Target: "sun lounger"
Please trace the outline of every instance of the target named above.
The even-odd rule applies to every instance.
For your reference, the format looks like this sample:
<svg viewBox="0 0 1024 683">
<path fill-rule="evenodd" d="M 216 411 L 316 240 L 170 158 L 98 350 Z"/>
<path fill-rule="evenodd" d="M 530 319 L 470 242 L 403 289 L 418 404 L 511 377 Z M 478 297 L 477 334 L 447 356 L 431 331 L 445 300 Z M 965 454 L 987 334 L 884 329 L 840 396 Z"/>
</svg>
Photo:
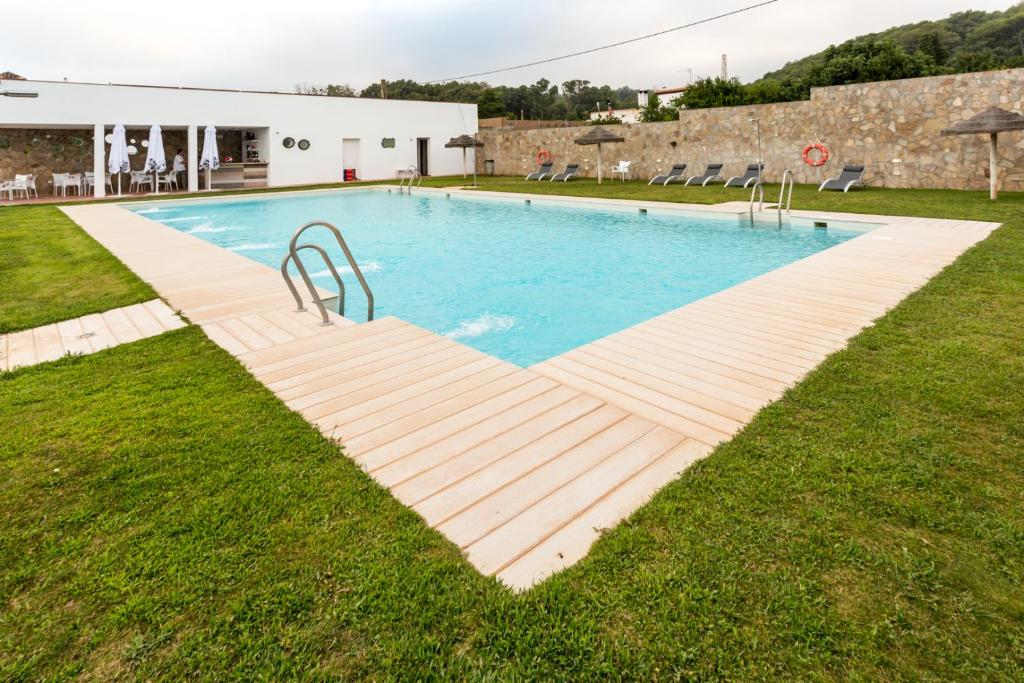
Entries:
<svg viewBox="0 0 1024 683">
<path fill-rule="evenodd" d="M 562 173 L 554 174 L 551 178 L 551 182 L 558 181 L 566 182 L 578 175 L 579 164 L 568 164 L 565 171 Z"/>
<path fill-rule="evenodd" d="M 651 179 L 649 185 L 659 184 L 666 185 L 670 184 L 672 182 L 685 182 L 686 178 L 685 173 L 688 164 L 675 164 L 667 174 L 663 175 L 659 175 Z"/>
<path fill-rule="evenodd" d="M 856 165 L 846 164 L 839 177 L 826 179 L 819 188 L 819 192 L 823 190 L 833 190 L 847 192 L 853 187 L 857 186 L 864 187 L 863 177 L 865 170 L 865 165 Z"/>
<path fill-rule="evenodd" d="M 763 165 L 759 164 L 752 164 L 747 167 L 745 173 L 741 176 L 735 176 L 731 178 L 726 182 L 725 187 L 739 187 L 746 188 L 760 179 L 763 169 Z"/>
<path fill-rule="evenodd" d="M 541 180 L 546 176 L 550 175 L 553 167 L 553 163 L 547 162 L 540 165 L 539 169 L 537 171 L 526 176 L 525 181 L 533 180 Z"/>
<path fill-rule="evenodd" d="M 688 186 L 698 184 L 705 186 L 713 182 L 723 180 L 721 173 L 724 164 L 709 164 L 706 169 L 703 175 L 698 176 L 694 176 L 688 179 L 685 184 Z"/>
</svg>

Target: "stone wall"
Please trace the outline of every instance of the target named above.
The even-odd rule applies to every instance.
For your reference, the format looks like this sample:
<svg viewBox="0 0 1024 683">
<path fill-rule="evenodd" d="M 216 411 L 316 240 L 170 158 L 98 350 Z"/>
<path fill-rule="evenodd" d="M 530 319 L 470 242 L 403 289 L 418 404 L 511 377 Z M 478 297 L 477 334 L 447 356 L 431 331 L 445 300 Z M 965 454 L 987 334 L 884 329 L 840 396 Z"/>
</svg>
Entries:
<svg viewBox="0 0 1024 683">
<path fill-rule="evenodd" d="M 0 129 L 0 179 L 11 179 L 17 174 L 35 174 L 36 186 L 41 195 L 52 193 L 52 173 L 80 173 L 93 170 L 93 130 L 25 129 Z M 126 136 L 130 145 L 134 145 L 137 152 L 129 157 L 132 170 L 141 170 L 145 162 L 147 150 L 141 143 L 148 139 L 149 129 L 129 129 Z M 232 155 L 237 160 L 241 159 L 241 132 L 236 130 L 218 131 L 218 148 L 222 160 Z M 165 155 L 169 169 L 176 150 L 187 147 L 186 131 L 182 130 L 164 130 L 163 135 Z M 200 148 L 202 143 L 202 129 L 199 134 Z M 127 190 L 127 176 L 122 179 Z M 109 145 L 105 145 L 105 155 L 109 150 Z"/>
<path fill-rule="evenodd" d="M 626 139 L 624 143 L 605 145 L 602 154 L 606 170 L 621 158 L 633 161 L 634 177 L 650 177 L 678 162 L 689 163 L 688 173 L 702 172 L 707 162 L 724 162 L 726 175 L 738 175 L 758 158 L 757 139 L 751 117 L 759 119 L 766 178 L 777 181 L 786 168 L 795 171 L 798 183 L 817 182 L 818 172 L 804 164 L 800 155 L 807 144 L 820 141 L 830 149 L 833 158 L 821 171 L 827 176 L 836 175 L 844 163 L 866 163 L 866 180 L 873 186 L 927 188 L 984 189 L 988 186 L 989 155 L 986 136 L 940 136 L 940 131 L 993 105 L 1024 114 L 1024 69 L 1006 70 L 814 89 L 810 101 L 683 111 L 678 122 L 605 126 Z M 477 156 L 480 172 L 484 159 L 494 159 L 499 175 L 525 175 L 536 168 L 535 156 L 541 148 L 549 150 L 557 166 L 579 161 L 585 176 L 596 176 L 596 148 L 576 146 L 573 141 L 589 129 L 584 127 L 527 131 L 482 130 L 478 136 L 485 146 Z M 1000 136 L 1001 183 L 1004 190 L 1024 190 L 1024 131 Z"/>
</svg>

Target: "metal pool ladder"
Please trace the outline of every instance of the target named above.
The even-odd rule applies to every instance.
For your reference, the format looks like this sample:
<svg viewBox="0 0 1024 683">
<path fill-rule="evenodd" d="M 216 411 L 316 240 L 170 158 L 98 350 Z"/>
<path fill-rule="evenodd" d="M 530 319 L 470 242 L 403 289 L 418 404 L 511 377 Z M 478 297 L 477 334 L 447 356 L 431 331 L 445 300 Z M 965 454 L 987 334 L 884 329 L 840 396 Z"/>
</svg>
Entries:
<svg viewBox="0 0 1024 683">
<path fill-rule="evenodd" d="M 750 225 L 755 226 L 754 214 L 755 196 L 759 195 L 759 202 L 757 211 L 760 212 L 763 208 L 765 196 L 763 183 L 760 179 L 753 185 L 749 206 Z"/>
<path fill-rule="evenodd" d="M 778 210 L 778 222 L 780 229 L 783 224 L 783 199 L 786 194 L 787 180 L 789 191 L 785 210 L 786 214 L 791 214 L 791 208 L 792 198 L 795 182 L 794 174 L 791 170 L 787 169 L 783 176 L 780 192 L 779 200 L 777 208 Z"/>
<path fill-rule="evenodd" d="M 411 191 L 413 186 L 413 182 L 416 181 L 416 187 L 419 188 L 422 182 L 422 174 L 420 173 L 415 165 L 410 165 L 407 170 L 403 172 L 399 185 L 400 194 L 406 191 L 411 195 Z M 408 184 L 406 186 L 406 180 L 408 180 Z"/>
<path fill-rule="evenodd" d="M 298 241 L 303 232 L 312 227 L 325 227 L 333 233 L 361 287 L 366 295 L 368 307 L 367 322 L 372 321 L 374 313 L 374 300 L 373 295 L 359 267 L 339 229 L 333 225 L 324 221 L 312 221 L 297 229 L 290 241 L 288 254 L 284 258 L 281 265 L 281 273 L 296 303 L 296 312 L 302 312 L 306 310 L 300 295 L 288 271 L 289 262 L 294 262 L 308 290 L 322 317 L 321 325 L 332 325 L 325 304 L 312 281 L 299 255 L 299 251 L 306 249 L 318 252 L 323 259 L 339 288 L 337 311 L 338 315 L 345 316 L 345 290 L 343 281 L 326 251 L 318 245 L 309 243 L 299 245 Z"/>
</svg>

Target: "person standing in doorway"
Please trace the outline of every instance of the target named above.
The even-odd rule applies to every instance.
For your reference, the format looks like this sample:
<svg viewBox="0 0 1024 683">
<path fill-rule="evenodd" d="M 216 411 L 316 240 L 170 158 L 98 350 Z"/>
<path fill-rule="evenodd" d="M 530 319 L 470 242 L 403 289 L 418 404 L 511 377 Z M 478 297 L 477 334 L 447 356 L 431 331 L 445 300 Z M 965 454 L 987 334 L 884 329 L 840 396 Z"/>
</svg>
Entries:
<svg viewBox="0 0 1024 683">
<path fill-rule="evenodd" d="M 185 189 L 187 181 L 186 174 L 187 169 L 183 153 L 183 149 L 179 148 L 177 151 L 172 163 L 172 169 L 175 174 L 177 186 L 178 190 Z"/>
</svg>

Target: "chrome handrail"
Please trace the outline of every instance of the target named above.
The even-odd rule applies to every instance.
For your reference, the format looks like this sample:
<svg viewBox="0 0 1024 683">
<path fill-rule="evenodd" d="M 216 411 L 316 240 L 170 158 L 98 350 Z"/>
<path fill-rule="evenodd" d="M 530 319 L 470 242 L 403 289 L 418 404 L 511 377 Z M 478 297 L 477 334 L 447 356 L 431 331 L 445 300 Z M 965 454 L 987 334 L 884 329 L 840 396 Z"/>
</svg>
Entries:
<svg viewBox="0 0 1024 683">
<path fill-rule="evenodd" d="M 407 187 L 408 191 L 411 196 L 412 183 L 415 179 L 417 182 L 417 188 L 421 187 L 422 181 L 422 176 L 415 165 L 410 165 L 408 169 L 404 170 L 399 183 L 400 194 L 402 194 Z M 409 181 L 406 187 L 405 180 Z"/>
<path fill-rule="evenodd" d="M 749 207 L 750 221 L 751 226 L 755 225 L 754 216 L 754 212 L 755 194 L 760 193 L 760 202 L 758 208 L 758 212 L 762 212 L 765 198 L 763 181 L 759 180 L 753 185 Z"/>
<path fill-rule="evenodd" d="M 332 325 L 331 321 L 322 300 L 313 283 L 298 253 L 302 249 L 314 249 L 321 254 L 339 285 L 339 313 L 344 314 L 344 285 L 326 251 L 316 245 L 308 244 L 298 245 L 298 239 L 305 230 L 314 227 L 325 227 L 333 233 L 367 298 L 368 311 L 367 322 L 372 321 L 374 312 L 374 298 L 369 286 L 339 229 L 333 225 L 324 221 L 312 221 L 298 228 L 289 242 L 289 252 L 282 261 L 281 272 L 297 304 L 297 312 L 305 310 L 296 287 L 288 274 L 288 263 L 293 260 L 304 282 L 320 312 L 322 319 L 322 325 Z"/>
<path fill-rule="evenodd" d="M 783 176 L 778 205 L 778 218 L 779 226 L 782 227 L 782 213 L 783 199 L 786 193 L 787 178 L 789 182 L 789 188 L 788 199 L 786 203 L 786 215 L 791 214 L 791 205 L 793 192 L 795 184 L 795 177 L 793 172 L 787 169 Z"/>
<path fill-rule="evenodd" d="M 345 313 L 345 289 L 343 281 L 326 251 L 318 245 L 310 244 L 304 244 L 297 247 L 296 252 L 305 249 L 315 250 L 320 254 L 330 272 L 334 278 L 339 288 L 337 313 L 343 317 Z M 285 257 L 281 266 L 281 272 L 297 304 L 296 312 L 302 312 L 306 310 L 292 279 L 288 274 L 288 264 L 293 259 L 290 251 Z"/>
</svg>

